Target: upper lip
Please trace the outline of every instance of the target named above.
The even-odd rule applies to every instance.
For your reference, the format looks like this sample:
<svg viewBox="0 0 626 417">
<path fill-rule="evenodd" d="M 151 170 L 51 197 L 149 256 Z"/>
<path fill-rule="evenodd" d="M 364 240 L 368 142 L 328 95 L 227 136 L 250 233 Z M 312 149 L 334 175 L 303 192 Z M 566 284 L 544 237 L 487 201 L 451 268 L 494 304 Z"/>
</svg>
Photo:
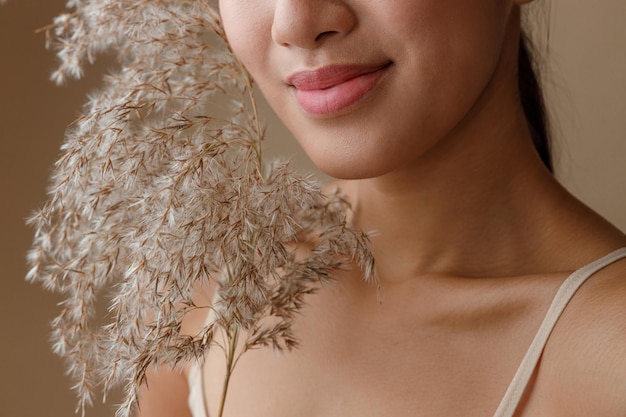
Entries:
<svg viewBox="0 0 626 417">
<path fill-rule="evenodd" d="M 293 86 L 299 90 L 307 91 L 308 90 L 317 90 L 326 89 L 350 80 L 359 76 L 371 73 L 382 69 L 390 65 L 391 61 L 382 64 L 366 65 L 353 64 L 347 65 L 331 65 L 312 70 L 302 71 L 294 73 L 287 77 L 286 84 Z"/>
</svg>

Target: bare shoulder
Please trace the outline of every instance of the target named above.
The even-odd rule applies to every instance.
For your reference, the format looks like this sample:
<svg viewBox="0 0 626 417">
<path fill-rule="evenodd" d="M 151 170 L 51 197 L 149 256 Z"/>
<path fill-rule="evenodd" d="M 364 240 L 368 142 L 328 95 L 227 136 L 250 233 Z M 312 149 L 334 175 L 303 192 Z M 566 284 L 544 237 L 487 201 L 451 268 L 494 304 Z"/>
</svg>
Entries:
<svg viewBox="0 0 626 417">
<path fill-rule="evenodd" d="M 136 417 L 169 417 L 173 416 L 184 417 L 191 417 L 191 413 L 187 404 L 187 400 L 189 393 L 189 389 L 187 384 L 187 380 L 182 370 L 161 367 L 158 369 L 150 369 L 147 373 L 147 384 L 140 390 L 139 407 Z"/>
<path fill-rule="evenodd" d="M 609 266 L 592 276 L 580 289 L 568 305 L 555 328 L 545 351 L 537 383 L 545 385 L 553 398 L 559 398 L 559 409 L 571 409 L 574 415 L 588 415 L 612 417 L 626 416 L 626 260 L 621 260 Z"/>
</svg>

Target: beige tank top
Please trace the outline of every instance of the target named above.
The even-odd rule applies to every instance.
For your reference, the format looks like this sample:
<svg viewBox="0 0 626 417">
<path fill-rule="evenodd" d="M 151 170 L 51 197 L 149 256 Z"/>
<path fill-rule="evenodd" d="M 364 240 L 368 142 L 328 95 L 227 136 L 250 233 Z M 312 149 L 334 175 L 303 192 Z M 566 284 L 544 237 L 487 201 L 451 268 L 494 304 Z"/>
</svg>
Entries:
<svg viewBox="0 0 626 417">
<path fill-rule="evenodd" d="M 555 296 L 539 329 L 493 417 L 513 417 L 554 327 L 567 305 L 581 285 L 594 274 L 605 267 L 621 259 L 626 258 L 626 247 L 615 251 L 577 270 L 568 277 L 562 284 Z M 189 368 L 188 379 L 190 390 L 188 401 L 193 417 L 209 417 L 204 396 L 204 385 L 202 375 L 202 368 L 200 364 L 194 364 Z"/>
</svg>

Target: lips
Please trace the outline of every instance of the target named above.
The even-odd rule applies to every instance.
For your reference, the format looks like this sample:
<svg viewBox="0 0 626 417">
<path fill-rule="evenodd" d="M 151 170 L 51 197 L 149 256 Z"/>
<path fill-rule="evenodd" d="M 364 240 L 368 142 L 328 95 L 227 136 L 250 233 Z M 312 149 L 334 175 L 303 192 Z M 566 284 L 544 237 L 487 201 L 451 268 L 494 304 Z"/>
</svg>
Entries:
<svg viewBox="0 0 626 417">
<path fill-rule="evenodd" d="M 295 89 L 295 97 L 299 104 L 305 111 L 314 115 L 331 115 L 339 112 L 357 103 L 376 87 L 391 63 L 387 63 L 380 65 L 372 65 L 368 66 L 356 65 L 327 66 L 313 71 L 305 71 L 296 73 L 287 78 L 286 82 Z"/>
</svg>

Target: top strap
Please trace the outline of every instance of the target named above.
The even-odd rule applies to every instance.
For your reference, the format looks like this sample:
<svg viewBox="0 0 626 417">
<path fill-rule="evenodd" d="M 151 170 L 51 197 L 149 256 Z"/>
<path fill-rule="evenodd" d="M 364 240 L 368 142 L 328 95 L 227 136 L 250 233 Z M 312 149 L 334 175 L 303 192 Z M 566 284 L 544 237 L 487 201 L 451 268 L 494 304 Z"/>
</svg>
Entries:
<svg viewBox="0 0 626 417">
<path fill-rule="evenodd" d="M 626 248 L 621 248 L 575 271 L 565 280 L 556 294 L 550 307 L 537 333 L 519 367 L 500 404 L 493 417 L 513 417 L 533 373 L 544 350 L 549 337 L 557 322 L 567 305 L 576 292 L 585 281 L 594 274 L 609 265 L 621 259 L 626 258 Z"/>
<path fill-rule="evenodd" d="M 187 377 L 189 389 L 188 404 L 192 417 L 210 417 L 205 393 L 204 360 L 195 360 L 190 364 Z M 215 312 L 213 309 L 209 309 L 203 325 L 207 325 L 215 320 Z M 212 304 L 214 304 L 218 296 L 216 291 L 213 295 L 213 299 Z"/>
<path fill-rule="evenodd" d="M 192 417 L 208 417 L 204 389 L 202 364 L 194 361 L 189 368 L 188 375 L 189 395 L 187 401 Z"/>
</svg>

